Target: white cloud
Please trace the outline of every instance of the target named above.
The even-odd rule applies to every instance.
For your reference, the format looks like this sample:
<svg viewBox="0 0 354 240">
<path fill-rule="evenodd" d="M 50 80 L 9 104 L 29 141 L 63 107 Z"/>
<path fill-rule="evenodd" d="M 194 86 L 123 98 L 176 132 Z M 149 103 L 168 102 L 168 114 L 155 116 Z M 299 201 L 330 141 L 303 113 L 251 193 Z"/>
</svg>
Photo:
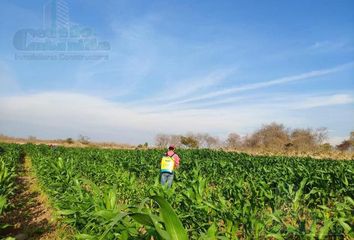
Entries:
<svg viewBox="0 0 354 240">
<path fill-rule="evenodd" d="M 33 135 L 43 138 L 58 138 L 75 137 L 81 134 L 87 135 L 94 140 L 110 140 L 135 144 L 147 141 L 152 142 L 154 137 L 157 133 L 184 133 L 189 131 L 198 132 L 208 132 L 224 138 L 228 132 L 237 132 L 241 134 L 249 133 L 264 124 L 274 121 L 282 123 L 290 127 L 313 127 L 326 126 L 334 128 L 341 122 L 333 118 L 323 118 L 327 111 L 312 114 L 312 110 L 298 109 L 295 114 L 294 108 L 290 108 L 285 99 L 266 102 L 257 101 L 251 104 L 245 103 L 234 106 L 225 106 L 217 108 L 185 109 L 146 113 L 151 108 L 149 104 L 136 107 L 126 106 L 99 98 L 81 94 L 62 92 L 44 92 L 36 94 L 7 97 L 0 97 L 0 133 L 11 135 L 24 136 Z M 329 103 L 344 104 L 349 97 L 342 94 L 329 96 Z M 343 115 L 333 114 L 339 118 L 351 119 L 350 114 Z M 290 96 L 290 106 L 295 105 L 295 96 Z M 327 126 L 334 122 L 336 126 Z M 307 103 L 308 99 L 303 101 Z"/>
<path fill-rule="evenodd" d="M 229 109 L 222 109 L 211 111 L 207 109 L 178 111 L 166 113 L 162 112 L 158 113 L 142 113 L 140 109 L 133 109 L 95 97 L 80 94 L 57 92 L 48 92 L 31 95 L 4 97 L 0 97 L 0 132 L 7 133 L 12 131 L 15 132 L 19 129 L 26 130 L 26 135 L 35 132 L 40 137 L 49 137 L 53 138 L 58 137 L 73 136 L 84 133 L 95 138 L 102 138 L 106 137 L 114 140 L 127 141 L 135 143 L 152 139 L 156 133 L 162 132 L 171 133 L 183 133 L 188 131 L 209 132 L 216 134 L 223 133 L 233 129 L 241 131 L 252 128 L 252 126 L 259 125 L 259 119 L 265 122 L 274 120 L 274 112 L 270 109 L 252 109 L 251 111 L 246 107 L 239 108 L 237 112 Z M 286 118 L 279 116 L 277 120 L 281 121 Z"/>
<path fill-rule="evenodd" d="M 341 136 L 333 136 L 329 138 L 328 141 L 332 146 L 335 146 L 339 144 L 343 141 L 349 138 L 346 136 L 347 137 Z"/>
<path fill-rule="evenodd" d="M 294 108 L 302 109 L 306 109 L 318 107 L 332 106 L 337 105 L 349 104 L 354 102 L 354 100 L 353 96 L 346 94 L 334 94 L 336 95 L 325 96 L 315 97 L 311 97 L 302 101 L 301 101 L 294 106 Z"/>
<path fill-rule="evenodd" d="M 251 108 L 265 108 L 270 107 L 279 111 L 285 111 L 289 110 L 294 111 L 310 109 L 322 107 L 329 107 L 339 105 L 346 105 L 354 103 L 354 95 L 351 93 L 330 93 L 308 94 L 297 94 L 287 93 L 285 94 L 279 93 L 275 95 L 267 93 L 245 94 L 233 97 L 228 97 L 215 99 L 211 99 L 206 101 L 181 103 L 177 105 L 169 104 L 144 104 L 140 107 L 141 113 L 158 112 L 171 112 L 198 109 L 202 109 L 210 111 L 215 111 L 215 109 L 238 109 L 245 106 Z"/>
<path fill-rule="evenodd" d="M 353 68 L 354 63 L 352 62 L 345 64 L 341 65 L 331 68 L 313 71 L 291 76 L 289 76 L 264 82 L 259 82 L 245 85 L 237 87 L 230 88 L 223 90 L 212 92 L 194 97 L 189 98 L 179 101 L 172 102 L 168 104 L 173 105 L 190 102 L 208 99 L 220 97 L 230 94 L 233 94 L 246 91 L 269 87 L 277 85 L 280 85 L 288 83 L 293 82 L 309 79 L 322 76 L 341 71 L 348 68 Z"/>
<path fill-rule="evenodd" d="M 309 47 L 311 49 L 317 49 L 325 47 L 329 45 L 330 45 L 330 41 L 318 41 L 316 42 Z"/>
<path fill-rule="evenodd" d="M 347 50 L 352 51 L 353 49 L 352 44 L 350 41 L 346 40 L 342 40 L 332 41 L 325 40 L 321 41 L 318 41 L 312 44 L 308 49 L 312 51 L 321 52 L 327 52 L 334 51 Z"/>
<path fill-rule="evenodd" d="M 230 69 L 220 69 L 211 72 L 206 75 L 207 76 L 192 78 L 193 79 L 181 80 L 183 81 L 179 80 L 172 81 L 175 83 L 172 83 L 173 94 L 169 94 L 168 96 L 160 98 L 162 100 L 171 100 L 176 99 L 200 92 L 211 87 L 219 84 L 234 72 L 236 70 Z"/>
<path fill-rule="evenodd" d="M 176 79 L 170 82 L 168 87 L 167 85 L 165 90 L 161 91 L 158 96 L 140 100 L 133 102 L 133 104 L 150 103 L 157 103 L 161 102 L 166 103 L 163 105 L 169 105 L 168 102 L 174 100 L 192 95 L 197 95 L 204 91 L 216 86 L 223 82 L 229 76 L 236 71 L 236 68 L 226 68 L 224 69 L 220 69 L 212 71 L 207 74 L 203 76 L 180 80 Z"/>
</svg>

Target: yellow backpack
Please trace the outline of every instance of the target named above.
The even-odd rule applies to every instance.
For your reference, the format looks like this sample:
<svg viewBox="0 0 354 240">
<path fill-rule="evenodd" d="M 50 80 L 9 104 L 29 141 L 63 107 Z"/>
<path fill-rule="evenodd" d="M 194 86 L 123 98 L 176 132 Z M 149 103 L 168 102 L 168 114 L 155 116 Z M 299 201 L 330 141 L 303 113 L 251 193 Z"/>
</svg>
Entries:
<svg viewBox="0 0 354 240">
<path fill-rule="evenodd" d="M 174 167 L 175 167 L 175 163 L 174 158 L 173 159 L 174 154 L 171 156 L 166 156 L 166 155 L 162 157 L 161 162 L 161 168 L 160 172 L 164 172 L 173 173 Z"/>
</svg>

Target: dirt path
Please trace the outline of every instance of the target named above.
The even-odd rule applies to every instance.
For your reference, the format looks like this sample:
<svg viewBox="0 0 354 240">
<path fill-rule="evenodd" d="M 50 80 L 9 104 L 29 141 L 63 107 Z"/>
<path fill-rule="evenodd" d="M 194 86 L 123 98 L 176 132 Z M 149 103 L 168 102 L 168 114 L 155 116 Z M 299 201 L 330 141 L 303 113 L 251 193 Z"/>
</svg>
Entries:
<svg viewBox="0 0 354 240">
<path fill-rule="evenodd" d="M 0 238 L 9 236 L 14 237 L 19 240 L 30 239 L 57 239 L 52 235 L 55 234 L 56 227 L 52 219 L 50 210 L 46 206 L 47 199 L 38 191 L 38 186 L 35 180 L 30 173 L 30 160 L 26 157 L 20 167 L 16 183 L 18 187 L 14 196 L 11 200 L 10 200 L 14 207 L 6 213 L 2 220 L 3 221 L 11 226 L 0 232 Z"/>
</svg>

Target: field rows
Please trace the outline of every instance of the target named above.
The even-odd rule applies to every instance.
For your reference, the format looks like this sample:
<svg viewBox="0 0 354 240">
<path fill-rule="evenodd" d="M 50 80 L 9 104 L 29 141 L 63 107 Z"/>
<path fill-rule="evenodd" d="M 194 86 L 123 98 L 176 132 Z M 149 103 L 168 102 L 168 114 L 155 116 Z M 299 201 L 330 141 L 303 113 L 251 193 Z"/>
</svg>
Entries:
<svg viewBox="0 0 354 240">
<path fill-rule="evenodd" d="M 46 146 L 25 145 L 24 149 L 31 161 L 37 177 L 43 189 L 48 195 L 57 213 L 60 222 L 71 225 L 77 232 L 76 239 L 152 239 L 199 239 L 325 239 L 331 236 L 341 239 L 350 239 L 354 237 L 354 161 L 315 160 L 310 158 L 282 157 L 256 157 L 244 154 L 207 150 L 180 150 L 181 168 L 177 171 L 172 189 L 162 188 L 159 183 L 159 163 L 163 150 L 107 150 L 71 148 L 50 148 Z M 172 216 L 170 222 L 166 217 L 166 212 Z M 179 232 L 174 237 L 173 230 Z M 173 218 L 175 213 L 179 217 Z M 184 237 L 184 231 L 188 237 Z"/>
</svg>

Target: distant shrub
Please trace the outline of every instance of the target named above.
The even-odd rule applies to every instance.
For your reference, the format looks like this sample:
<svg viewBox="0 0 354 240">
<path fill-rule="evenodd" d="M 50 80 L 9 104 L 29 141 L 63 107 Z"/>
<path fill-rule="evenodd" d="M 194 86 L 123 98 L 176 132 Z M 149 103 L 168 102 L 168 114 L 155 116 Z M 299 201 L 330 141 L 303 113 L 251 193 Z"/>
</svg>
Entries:
<svg viewBox="0 0 354 240">
<path fill-rule="evenodd" d="M 341 151 L 348 151 L 352 149 L 353 149 L 353 142 L 349 140 L 344 140 L 341 144 L 337 145 L 336 148 Z"/>
<path fill-rule="evenodd" d="M 80 135 L 78 139 L 79 142 L 85 145 L 88 145 L 90 143 L 89 138 L 89 137 L 81 135 Z"/>
<path fill-rule="evenodd" d="M 74 140 L 72 138 L 68 138 L 64 141 L 69 144 L 73 144 L 74 142 Z"/>
<path fill-rule="evenodd" d="M 33 143 L 37 141 L 37 137 L 33 136 L 29 136 L 27 140 L 28 140 L 29 143 Z"/>
</svg>

